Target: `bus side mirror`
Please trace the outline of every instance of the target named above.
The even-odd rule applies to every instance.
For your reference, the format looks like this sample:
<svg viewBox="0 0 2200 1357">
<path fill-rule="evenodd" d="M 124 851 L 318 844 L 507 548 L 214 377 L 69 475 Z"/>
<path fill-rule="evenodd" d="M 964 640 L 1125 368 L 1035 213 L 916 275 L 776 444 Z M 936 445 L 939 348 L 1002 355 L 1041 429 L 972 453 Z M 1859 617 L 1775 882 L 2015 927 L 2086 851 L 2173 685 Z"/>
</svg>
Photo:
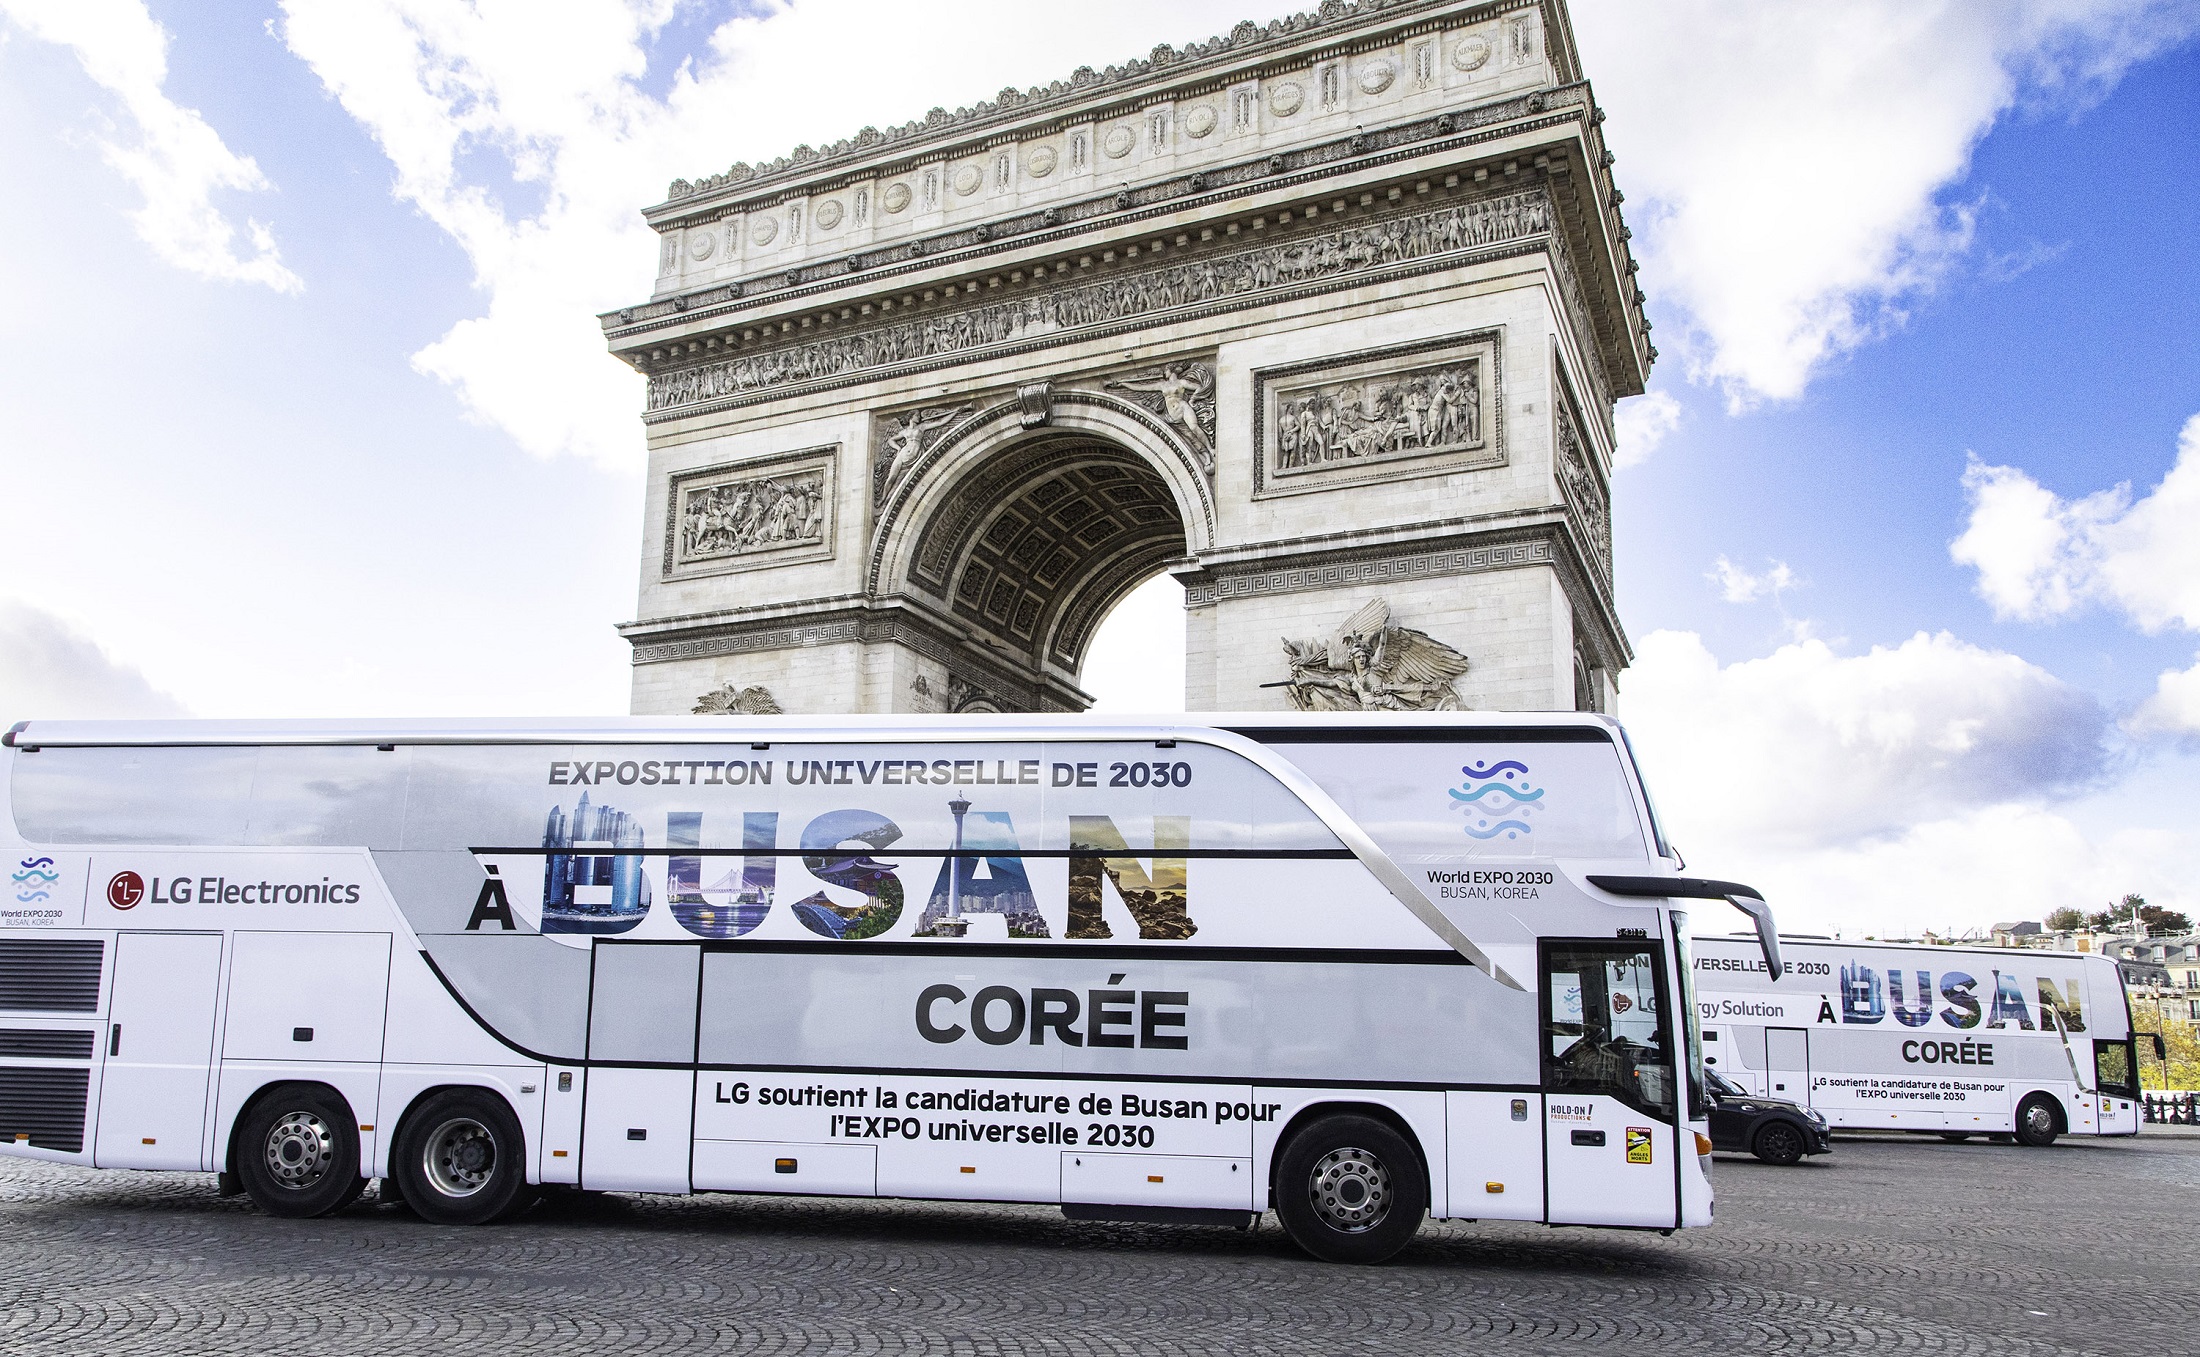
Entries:
<svg viewBox="0 0 2200 1357">
<path fill-rule="evenodd" d="M 2166 1062 L 2166 1048 L 2163 1035 L 2159 1032 L 2148 1034 L 2150 1036 L 2156 1060 Z"/>
<path fill-rule="evenodd" d="M 1753 920 L 1769 977 L 1776 982 L 1783 974 L 1785 969 L 1780 956 L 1777 927 L 1769 906 L 1762 898 L 1729 893 L 1725 899 Z"/>
</svg>

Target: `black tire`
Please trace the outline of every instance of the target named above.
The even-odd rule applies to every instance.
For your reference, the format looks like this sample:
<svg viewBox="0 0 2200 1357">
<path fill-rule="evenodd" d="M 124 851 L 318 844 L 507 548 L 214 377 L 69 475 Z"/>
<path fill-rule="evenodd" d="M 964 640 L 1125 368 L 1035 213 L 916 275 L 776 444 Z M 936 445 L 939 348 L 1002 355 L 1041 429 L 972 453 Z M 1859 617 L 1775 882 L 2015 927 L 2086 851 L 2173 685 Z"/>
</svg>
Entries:
<svg viewBox="0 0 2200 1357">
<path fill-rule="evenodd" d="M 1805 1154 L 1807 1142 L 1802 1132 L 1790 1122 L 1772 1121 L 1761 1127 L 1754 1136 L 1751 1149 L 1755 1157 L 1768 1164 L 1779 1166 L 1790 1166 L 1800 1161 Z"/>
<path fill-rule="evenodd" d="M 1953 1142 L 1964 1142 L 1971 1138 L 1973 1133 L 1967 1132 L 1940 1132 L 1939 1137 L 1946 1141 Z"/>
<path fill-rule="evenodd" d="M 250 1199 L 271 1214 L 295 1219 L 327 1215 L 355 1201 L 366 1185 L 360 1175 L 358 1127 L 347 1101 L 326 1086 L 284 1083 L 260 1093 L 240 1120 L 235 1140 L 236 1171 Z"/>
<path fill-rule="evenodd" d="M 511 1215 L 534 1200 L 525 1176 L 525 1141 L 519 1125 L 501 1098 L 480 1089 L 453 1089 L 428 1096 L 408 1114 L 397 1140 L 390 1168 L 406 1204 L 425 1220 L 441 1224 L 483 1224 Z"/>
<path fill-rule="evenodd" d="M 1391 1126 L 1365 1115 L 1339 1114 L 1321 1118 L 1295 1133 L 1278 1158 L 1274 1192 L 1277 1214 L 1292 1239 L 1309 1254 L 1326 1262 L 1378 1263 L 1396 1254 L 1414 1236 L 1428 1208 L 1429 1196 L 1425 1170 L 1413 1145 Z"/>
<path fill-rule="evenodd" d="M 2029 1147 L 2042 1148 L 2053 1144 L 2061 1130 L 2061 1120 L 2053 1101 L 2047 1094 L 2035 1093 L 2023 1099 L 2017 1110 L 2013 1133 L 2018 1143 Z"/>
</svg>

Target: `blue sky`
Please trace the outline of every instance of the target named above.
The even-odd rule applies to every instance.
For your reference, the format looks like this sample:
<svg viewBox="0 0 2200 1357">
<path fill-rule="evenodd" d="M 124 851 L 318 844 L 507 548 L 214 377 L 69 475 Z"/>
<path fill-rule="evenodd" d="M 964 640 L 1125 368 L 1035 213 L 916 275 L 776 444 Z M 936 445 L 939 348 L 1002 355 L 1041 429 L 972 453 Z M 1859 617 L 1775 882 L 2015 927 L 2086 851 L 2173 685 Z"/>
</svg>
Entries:
<svg viewBox="0 0 2200 1357">
<path fill-rule="evenodd" d="M 1963 928 L 2135 890 L 2200 909 L 2200 544 L 2200 425 L 2179 480 L 2181 430 L 2200 412 L 2200 277 L 2190 238 L 2200 214 L 2200 4 L 2190 0 L 1575 0 L 1574 23 L 1616 147 L 1663 357 L 1650 396 L 1629 402 L 1615 507 L 1622 612 L 1641 655 L 1621 701 L 1694 865 L 1766 884 L 1802 923 L 1855 932 Z M 1125 0 L 1102 39 L 1084 25 L 1030 25 L 1008 0 L 910 6 L 867 0 L 734 5 L 663 0 L 532 2 L 445 0 L 0 0 L 0 463 L 12 511 L 0 544 L 0 708 L 15 715 L 558 712 L 624 710 L 626 649 L 611 630 L 634 606 L 642 461 L 639 380 L 603 354 L 591 314 L 647 294 L 655 253 L 637 213 L 669 180 L 983 97 L 1293 9 L 1277 4 Z M 1115 710 L 1171 705 L 1168 682 L 1102 638 L 1087 683 Z M 1118 614 L 1114 637 L 1175 626 L 1173 586 L 1161 580 Z"/>
</svg>

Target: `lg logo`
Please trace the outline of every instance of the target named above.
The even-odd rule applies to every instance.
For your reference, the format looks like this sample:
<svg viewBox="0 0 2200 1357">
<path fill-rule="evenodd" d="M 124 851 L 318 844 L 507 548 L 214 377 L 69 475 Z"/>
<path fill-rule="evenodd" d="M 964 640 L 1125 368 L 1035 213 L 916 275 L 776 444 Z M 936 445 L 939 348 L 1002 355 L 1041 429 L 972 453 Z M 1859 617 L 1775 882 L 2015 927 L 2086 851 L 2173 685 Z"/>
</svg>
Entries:
<svg viewBox="0 0 2200 1357">
<path fill-rule="evenodd" d="M 132 871 L 123 871 L 111 878 L 106 889 L 106 897 L 109 904 L 117 910 L 127 910 L 135 907 L 143 900 L 145 893 L 145 882 L 140 875 Z"/>
</svg>

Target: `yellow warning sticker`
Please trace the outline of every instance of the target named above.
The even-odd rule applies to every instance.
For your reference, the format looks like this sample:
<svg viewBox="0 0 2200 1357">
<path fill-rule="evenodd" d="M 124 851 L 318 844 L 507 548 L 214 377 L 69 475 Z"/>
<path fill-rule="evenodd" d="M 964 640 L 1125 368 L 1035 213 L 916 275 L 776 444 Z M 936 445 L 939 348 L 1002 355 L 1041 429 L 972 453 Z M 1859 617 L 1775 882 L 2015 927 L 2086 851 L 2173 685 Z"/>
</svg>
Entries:
<svg viewBox="0 0 2200 1357">
<path fill-rule="evenodd" d="M 1626 1131 L 1626 1161 L 1632 1164 L 1649 1164 L 1653 1162 L 1652 1132 L 1649 1128 L 1629 1127 Z"/>
</svg>

